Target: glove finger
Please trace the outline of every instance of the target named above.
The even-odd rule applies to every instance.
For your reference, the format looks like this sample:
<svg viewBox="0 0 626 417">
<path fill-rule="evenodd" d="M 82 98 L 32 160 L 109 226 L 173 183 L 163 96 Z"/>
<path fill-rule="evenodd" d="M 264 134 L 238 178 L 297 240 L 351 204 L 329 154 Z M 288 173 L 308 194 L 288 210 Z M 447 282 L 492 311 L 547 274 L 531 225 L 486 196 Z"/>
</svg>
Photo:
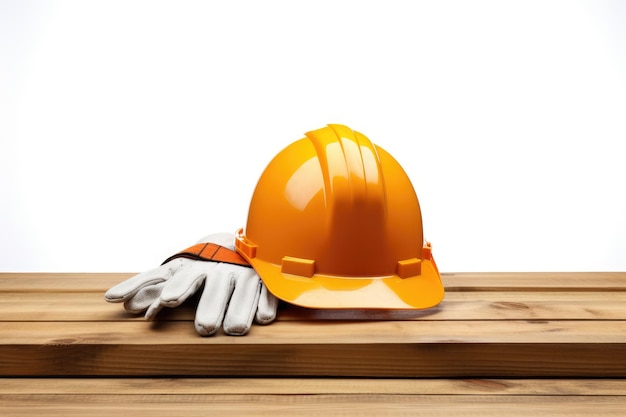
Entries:
<svg viewBox="0 0 626 417">
<path fill-rule="evenodd" d="M 164 287 L 161 293 L 161 304 L 168 307 L 175 307 L 181 304 L 197 291 L 204 281 L 206 277 L 218 264 L 213 262 L 199 261 L 184 259 L 185 265 L 177 271 Z"/>
<path fill-rule="evenodd" d="M 108 290 L 105 294 L 106 301 L 111 302 L 125 302 L 136 294 L 141 289 L 147 286 L 158 284 L 171 278 L 174 272 L 178 270 L 181 264 L 181 260 L 177 259 L 166 264 L 150 270 L 140 273 L 116 285 Z"/>
<path fill-rule="evenodd" d="M 249 331 L 256 312 L 261 291 L 261 283 L 260 279 L 254 270 L 250 268 L 237 267 L 240 271 L 236 281 L 236 285 L 227 308 L 225 315 L 223 327 L 226 334 L 233 335 L 244 335 Z"/>
<path fill-rule="evenodd" d="M 205 280 L 205 286 L 199 301 L 194 322 L 196 330 L 201 336 L 209 336 L 215 333 L 221 327 L 227 306 L 235 285 L 235 280 L 232 271 L 233 267 L 226 264 L 220 263 L 215 266 L 211 273 Z"/>
<path fill-rule="evenodd" d="M 125 310 L 132 314 L 136 314 L 144 312 L 147 309 L 156 301 L 160 302 L 160 295 L 163 287 L 165 286 L 166 282 L 161 282 L 161 283 L 146 286 L 138 290 L 135 295 L 125 301 L 124 306 Z"/>
<path fill-rule="evenodd" d="M 259 324 L 268 324 L 274 321 L 277 314 L 277 310 L 279 302 L 277 298 L 271 293 L 263 283 L 261 283 L 261 291 L 256 314 L 255 318 L 255 322 Z"/>
<path fill-rule="evenodd" d="M 157 299 L 148 307 L 144 317 L 147 321 L 151 321 L 155 319 L 158 312 L 162 310 L 164 306 L 163 305 L 160 301 L 160 299 Z"/>
</svg>

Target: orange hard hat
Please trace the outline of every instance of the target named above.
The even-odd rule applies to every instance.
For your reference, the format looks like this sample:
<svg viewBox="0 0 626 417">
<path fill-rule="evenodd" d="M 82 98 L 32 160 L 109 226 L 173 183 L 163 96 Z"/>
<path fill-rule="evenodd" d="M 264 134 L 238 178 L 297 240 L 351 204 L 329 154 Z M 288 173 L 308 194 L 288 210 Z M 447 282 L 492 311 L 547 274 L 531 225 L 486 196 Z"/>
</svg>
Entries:
<svg viewBox="0 0 626 417">
<path fill-rule="evenodd" d="M 387 152 L 374 144 L 365 136 L 342 125 L 330 125 L 307 133 L 305 137 L 290 144 L 271 161 L 259 179 L 250 204 L 246 228 L 239 230 L 235 240 L 236 249 L 254 268 L 270 291 L 278 298 L 292 304 L 315 308 L 360 308 L 421 309 L 434 306 L 443 299 L 444 291 L 437 267 L 432 256 L 430 244 L 424 242 L 420 206 L 411 182 L 399 163 Z"/>
</svg>

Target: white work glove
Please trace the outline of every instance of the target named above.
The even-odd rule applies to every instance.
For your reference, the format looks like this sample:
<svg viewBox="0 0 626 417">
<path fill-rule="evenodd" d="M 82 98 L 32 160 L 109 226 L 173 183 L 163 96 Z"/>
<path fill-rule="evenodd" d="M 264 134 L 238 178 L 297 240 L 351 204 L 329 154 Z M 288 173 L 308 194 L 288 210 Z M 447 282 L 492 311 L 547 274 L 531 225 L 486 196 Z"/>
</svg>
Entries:
<svg viewBox="0 0 626 417">
<path fill-rule="evenodd" d="M 190 259 L 178 257 L 156 268 L 136 275 L 109 289 L 104 296 L 107 302 L 123 302 L 126 310 L 134 314 L 145 312 L 145 320 L 153 320 L 163 307 L 177 307 L 204 286 L 197 308 L 194 322 L 196 330 L 201 336 L 211 336 L 223 325 L 224 332 L 229 335 L 245 335 L 250 330 L 253 319 L 257 324 L 267 324 L 272 322 L 276 316 L 278 301 L 268 290 L 252 268 L 228 263 Z M 218 233 L 204 237 L 197 243 L 213 243 L 234 251 L 234 234 Z"/>
</svg>

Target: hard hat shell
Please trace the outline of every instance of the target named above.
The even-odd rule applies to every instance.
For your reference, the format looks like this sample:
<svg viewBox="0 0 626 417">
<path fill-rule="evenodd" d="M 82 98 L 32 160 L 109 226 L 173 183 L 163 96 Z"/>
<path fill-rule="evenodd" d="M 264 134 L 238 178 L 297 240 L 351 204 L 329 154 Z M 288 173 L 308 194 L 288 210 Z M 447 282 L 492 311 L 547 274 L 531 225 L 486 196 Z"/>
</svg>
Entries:
<svg viewBox="0 0 626 417">
<path fill-rule="evenodd" d="M 444 292 L 439 273 L 431 252 L 430 244 L 424 243 L 421 212 L 417 196 L 407 175 L 398 162 L 382 148 L 373 144 L 367 137 L 342 125 L 329 125 L 323 128 L 306 133 L 305 137 L 292 143 L 275 156 L 260 177 L 250 203 L 246 228 L 239 231 L 235 240 L 236 249 L 254 268 L 270 291 L 278 298 L 296 305 L 317 308 L 363 308 L 420 309 L 434 306 L 442 300 Z"/>
</svg>

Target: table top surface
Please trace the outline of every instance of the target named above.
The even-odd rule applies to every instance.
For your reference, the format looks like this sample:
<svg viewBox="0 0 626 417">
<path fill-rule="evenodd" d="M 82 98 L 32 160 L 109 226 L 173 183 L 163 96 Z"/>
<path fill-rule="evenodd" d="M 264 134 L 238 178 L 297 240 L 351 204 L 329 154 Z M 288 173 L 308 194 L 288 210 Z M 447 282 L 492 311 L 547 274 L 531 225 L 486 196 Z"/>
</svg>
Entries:
<svg viewBox="0 0 626 417">
<path fill-rule="evenodd" d="M 441 305 L 424 311 L 342 310 L 311 310 L 282 304 L 276 322 L 265 326 L 255 325 L 247 336 L 235 337 L 219 334 L 201 338 L 193 328 L 194 301 L 161 312 L 154 323 L 125 312 L 121 305 L 104 302 L 104 291 L 134 274 L 114 273 L 0 273 L 0 405 L 20 415 L 57 411 L 66 415 L 109 414 L 120 408 L 138 415 L 164 415 L 183 411 L 188 415 L 202 414 L 208 407 L 220 415 L 263 415 L 302 414 L 387 415 L 411 414 L 438 415 L 463 411 L 464 415 L 531 415 L 542 410 L 550 410 L 552 415 L 590 415 L 600 410 L 603 415 L 624 415 L 626 404 L 626 276 L 622 272 L 553 273 L 458 273 L 441 275 L 447 293 Z"/>
</svg>

